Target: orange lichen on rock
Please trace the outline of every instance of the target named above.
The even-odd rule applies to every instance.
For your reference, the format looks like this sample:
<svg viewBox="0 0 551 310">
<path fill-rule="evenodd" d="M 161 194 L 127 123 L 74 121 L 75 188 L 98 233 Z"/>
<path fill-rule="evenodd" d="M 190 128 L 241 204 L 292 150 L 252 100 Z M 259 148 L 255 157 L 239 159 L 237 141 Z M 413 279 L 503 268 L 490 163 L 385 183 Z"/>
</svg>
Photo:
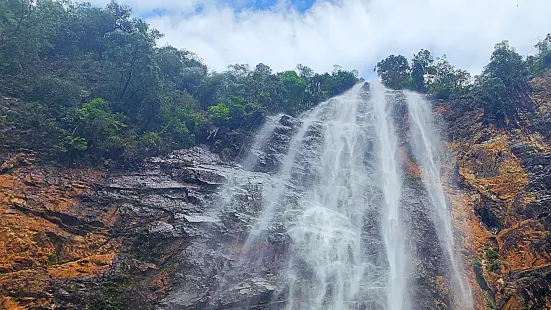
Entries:
<svg viewBox="0 0 551 310">
<path fill-rule="evenodd" d="M 118 214 L 115 209 L 110 209 L 105 212 L 94 210 L 99 216 L 94 215 L 91 219 L 102 224 L 88 225 L 86 219 L 90 219 L 89 209 L 80 207 L 79 199 L 89 188 L 91 183 L 101 178 L 102 174 L 92 170 L 67 169 L 56 167 L 43 167 L 33 166 L 19 167 L 15 164 L 2 164 L 7 167 L 0 176 L 0 295 L 2 302 L 12 308 L 16 305 L 12 297 L 31 299 L 36 306 L 39 302 L 47 305 L 52 296 L 44 296 L 44 290 L 54 278 L 71 278 L 96 275 L 109 267 L 116 256 L 118 245 L 116 241 L 110 239 L 108 229 L 116 221 Z"/>
<path fill-rule="evenodd" d="M 540 248 L 537 244 L 544 244 L 549 234 L 544 226 L 540 221 L 534 220 L 526 220 L 500 232 L 497 237 L 502 265 L 502 273 L 507 273 L 519 270 L 525 270 L 531 268 L 539 268 L 551 265 L 551 254 Z"/>
<path fill-rule="evenodd" d="M 520 292 L 511 281 L 521 273 L 531 270 L 545 269 L 551 265 L 551 256 L 546 247 L 542 246 L 550 241 L 549 233 L 540 218 L 528 218 L 529 214 L 525 212 L 526 205 L 537 203 L 541 197 L 539 193 L 525 190 L 531 181 L 529 171 L 524 169 L 519 158 L 512 152 L 511 145 L 516 144 L 528 146 L 532 155 L 545 156 L 551 153 L 551 144 L 542 134 L 526 128 L 508 129 L 497 129 L 478 122 L 467 130 L 459 134 L 451 147 L 459 166 L 458 170 L 460 175 L 459 182 L 468 186 L 459 190 L 464 198 L 463 204 L 468 211 L 468 228 L 458 224 L 455 217 L 457 227 L 470 233 L 467 242 L 471 243 L 472 254 L 470 262 L 478 266 L 477 273 L 473 272 L 474 268 L 469 268 L 470 280 L 477 309 L 485 309 L 486 300 L 502 309 L 524 309 L 529 299 L 524 292 Z M 545 98 L 539 96 L 538 101 L 541 111 L 548 111 L 551 106 L 548 92 Z M 551 92 L 551 79 L 539 81 L 538 87 L 544 87 Z M 461 203 L 461 199 L 450 196 L 454 209 Z M 481 290 L 481 281 L 485 284 L 487 291 Z"/>
<path fill-rule="evenodd" d="M 523 191 L 525 186 L 528 182 L 528 175 L 522 168 L 520 162 L 511 151 L 506 134 L 496 137 L 489 141 L 484 143 L 473 145 L 471 149 L 466 153 L 468 160 L 464 160 L 459 169 L 460 173 L 471 186 L 482 192 L 488 192 L 496 195 L 499 199 L 506 200 L 511 200 L 515 198 L 517 194 Z"/>
<path fill-rule="evenodd" d="M 514 295 L 510 297 L 502 309 L 505 310 L 515 310 L 522 309 L 522 305 L 516 297 Z"/>
<path fill-rule="evenodd" d="M 475 308 L 478 310 L 485 310 L 485 299 L 484 292 L 477 283 L 473 268 L 474 259 L 474 254 L 482 250 L 491 234 L 481 224 L 473 213 L 473 199 L 468 195 L 460 191 L 453 187 L 446 187 L 446 193 L 450 199 L 455 230 L 460 234 L 456 239 L 461 246 L 462 259 L 472 292 Z"/>
<path fill-rule="evenodd" d="M 19 310 L 25 310 L 26 308 L 22 306 L 16 301 L 12 298 L 8 297 L 4 297 L 0 296 L 0 309 Z"/>
<path fill-rule="evenodd" d="M 516 136 L 515 135 L 515 140 L 531 146 L 532 147 L 538 152 L 543 153 L 551 153 L 551 146 L 549 143 L 540 133 L 536 132 L 533 132 L 527 135 L 525 134 L 520 134 Z"/>
<path fill-rule="evenodd" d="M 437 114 L 441 115 L 445 115 L 450 113 L 451 111 L 451 106 L 449 105 L 438 105 L 434 110 Z"/>
<path fill-rule="evenodd" d="M 76 261 L 69 262 L 48 268 L 48 273 L 50 277 L 57 278 L 64 278 L 68 279 L 85 276 L 96 275 L 100 272 L 105 270 L 111 263 L 115 257 L 115 253 L 108 253 L 106 254 L 94 255 L 83 258 Z"/>
</svg>

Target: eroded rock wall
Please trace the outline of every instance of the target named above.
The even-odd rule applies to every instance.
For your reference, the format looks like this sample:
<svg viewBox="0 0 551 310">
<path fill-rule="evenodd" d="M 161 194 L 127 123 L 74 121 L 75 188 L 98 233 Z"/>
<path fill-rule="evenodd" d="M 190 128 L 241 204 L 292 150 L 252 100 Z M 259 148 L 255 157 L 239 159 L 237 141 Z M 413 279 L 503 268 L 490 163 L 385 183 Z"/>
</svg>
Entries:
<svg viewBox="0 0 551 310">
<path fill-rule="evenodd" d="M 119 241 L 111 236 L 110 231 L 118 216 L 117 210 L 112 208 L 89 208 L 83 200 L 99 180 L 103 179 L 105 174 L 89 169 L 72 169 L 34 165 L 32 156 L 21 154 L 14 154 L 7 159 L 1 167 L 0 180 L 0 308 L 17 309 L 47 307 L 55 303 L 65 305 L 59 298 L 68 297 L 72 294 L 60 285 L 72 279 L 96 276 L 110 267 L 119 250 Z"/>
<path fill-rule="evenodd" d="M 465 255 L 469 266 L 477 309 L 551 309 L 551 236 L 550 232 L 551 224 L 549 197 L 551 170 L 551 147 L 549 133 L 548 111 L 551 103 L 551 75 L 533 79 L 522 95 L 517 98 L 518 123 L 514 126 L 499 128 L 485 123 L 482 109 L 458 113 L 453 107 L 453 103 L 442 103 L 440 112 L 447 121 L 448 134 L 454 156 L 455 188 L 450 189 L 455 213 L 463 216 L 456 216 L 456 222 L 467 236 L 463 246 L 472 250 Z"/>
</svg>

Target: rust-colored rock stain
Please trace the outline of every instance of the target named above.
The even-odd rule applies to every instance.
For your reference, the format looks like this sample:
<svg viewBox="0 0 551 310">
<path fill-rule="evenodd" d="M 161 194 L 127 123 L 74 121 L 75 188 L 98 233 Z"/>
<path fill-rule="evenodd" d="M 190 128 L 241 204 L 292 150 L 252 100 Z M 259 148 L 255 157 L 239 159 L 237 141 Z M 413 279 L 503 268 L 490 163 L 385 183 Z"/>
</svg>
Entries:
<svg viewBox="0 0 551 310">
<path fill-rule="evenodd" d="M 109 238 L 108 228 L 116 221 L 116 211 L 100 212 L 79 207 L 79 198 L 84 192 L 89 191 L 93 182 L 102 178 L 102 174 L 92 169 L 71 169 L 32 165 L 32 158 L 18 154 L 2 164 L 0 182 L 0 308 L 11 309 L 25 309 L 39 306 L 47 307 L 52 299 L 52 281 L 97 275 L 108 268 L 116 256 L 118 245 L 116 241 Z M 94 225 L 88 224 L 93 221 L 98 221 Z"/>
</svg>

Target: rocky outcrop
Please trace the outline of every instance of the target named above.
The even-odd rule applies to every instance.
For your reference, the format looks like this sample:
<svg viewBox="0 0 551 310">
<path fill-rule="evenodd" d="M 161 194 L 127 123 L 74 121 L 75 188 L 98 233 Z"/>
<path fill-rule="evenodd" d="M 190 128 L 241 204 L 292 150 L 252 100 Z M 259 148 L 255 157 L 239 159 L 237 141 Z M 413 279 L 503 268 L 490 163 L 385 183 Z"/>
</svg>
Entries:
<svg viewBox="0 0 551 310">
<path fill-rule="evenodd" d="M 72 279 L 96 276 L 110 267 L 119 250 L 119 241 L 111 237 L 110 230 L 117 219 L 118 213 L 116 209 L 106 207 L 90 208 L 84 201 L 86 196 L 105 175 L 97 171 L 32 165 L 33 157 L 17 153 L 2 164 L 0 178 L 0 306 L 10 309 L 46 307 L 54 303 L 64 304 L 58 298 L 71 297 L 71 293 L 63 288 L 62 283 Z"/>
<path fill-rule="evenodd" d="M 551 77 L 537 77 L 531 81 L 534 91 L 519 97 L 522 102 L 516 102 L 521 121 L 514 128 L 498 128 L 484 123 L 482 109 L 458 113 L 443 102 L 439 111 L 448 121 L 448 131 L 454 154 L 458 189 L 463 195 L 453 203 L 456 209 L 466 208 L 463 230 L 469 236 L 466 243 L 473 251 L 467 255 L 472 269 L 471 277 L 478 309 L 547 309 L 551 307 L 551 299 L 548 293 L 551 289 L 550 273 L 551 259 L 550 245 L 549 188 L 551 145 L 548 137 L 547 112 L 551 97 Z"/>
<path fill-rule="evenodd" d="M 262 253 L 262 259 L 248 261 L 248 265 L 240 264 L 240 258 L 252 217 L 260 208 L 260 193 L 263 186 L 270 184 L 270 176 L 263 172 L 247 172 L 237 165 L 221 161 L 218 156 L 200 148 L 193 148 L 161 158 L 150 158 L 139 170 L 123 172 L 102 172 L 86 169 L 69 169 L 55 166 L 33 165 L 32 158 L 21 154 L 9 157 L 2 166 L 0 200 L 0 308 L 15 309 L 38 309 L 49 308 L 80 309 L 87 307 L 94 309 L 201 309 L 209 307 L 219 309 L 242 309 L 243 304 L 256 305 L 271 301 L 275 290 L 275 273 L 284 261 L 285 241 L 276 235 L 267 235 L 264 246 L 258 241 L 248 254 Z M 260 158 L 254 159 L 259 170 L 275 169 L 278 164 L 276 145 L 268 144 L 268 151 Z M 282 138 L 291 125 L 284 117 L 275 138 Z"/>
</svg>

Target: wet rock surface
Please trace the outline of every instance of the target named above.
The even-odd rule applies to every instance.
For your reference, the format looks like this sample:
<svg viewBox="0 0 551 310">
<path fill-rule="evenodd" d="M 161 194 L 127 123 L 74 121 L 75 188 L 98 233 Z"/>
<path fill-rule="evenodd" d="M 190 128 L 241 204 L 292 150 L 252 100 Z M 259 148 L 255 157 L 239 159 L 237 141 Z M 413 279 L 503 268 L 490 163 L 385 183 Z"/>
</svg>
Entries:
<svg viewBox="0 0 551 310">
<path fill-rule="evenodd" d="M 18 307 L 31 309 L 43 307 L 53 304 L 69 308 L 71 296 L 70 290 L 64 289 L 62 284 L 75 278 L 95 277 L 108 270 L 115 259 L 120 248 L 117 239 L 111 237 L 110 231 L 118 215 L 116 210 L 107 206 L 97 206 L 89 209 L 85 201 L 88 194 L 105 177 L 102 173 L 92 170 L 39 166 L 33 165 L 33 157 L 25 154 L 13 154 L 4 161 L 0 181 L 0 308 L 17 309 Z"/>
<path fill-rule="evenodd" d="M 210 304 L 217 283 L 214 279 L 235 266 L 251 214 L 258 210 L 257 194 L 266 178 L 262 173 L 243 173 L 238 166 L 222 162 L 217 156 L 199 147 L 171 154 L 163 158 L 152 158 L 138 171 L 103 173 L 91 170 L 83 170 L 26 164 L 21 155 L 11 156 L 4 163 L 0 177 L 2 188 L 0 199 L 1 224 L 0 237 L 0 308 L 23 308 L 58 307 L 79 309 L 85 306 L 97 309 L 125 308 L 132 309 L 153 309 L 158 303 L 171 309 L 184 307 L 194 309 Z M 242 282 L 234 288 L 235 294 L 221 295 L 216 308 L 242 304 L 264 302 L 273 289 L 267 269 L 259 264 L 261 270 L 252 270 Z M 226 191 L 242 191 L 233 201 L 222 202 L 218 194 L 222 184 L 231 182 Z M 236 274 L 246 271 L 235 269 Z"/>
</svg>

